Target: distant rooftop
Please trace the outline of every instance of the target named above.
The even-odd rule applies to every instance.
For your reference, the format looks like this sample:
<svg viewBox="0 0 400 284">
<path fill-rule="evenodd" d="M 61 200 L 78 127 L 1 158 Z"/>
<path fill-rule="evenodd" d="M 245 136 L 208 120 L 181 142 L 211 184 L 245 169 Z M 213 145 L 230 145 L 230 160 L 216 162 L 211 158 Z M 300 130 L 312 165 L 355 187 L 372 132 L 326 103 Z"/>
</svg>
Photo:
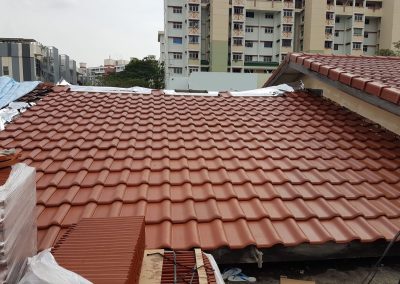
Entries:
<svg viewBox="0 0 400 284">
<path fill-rule="evenodd" d="M 37 42 L 37 41 L 33 39 L 17 38 L 0 38 L 0 42 L 8 42 L 12 43 L 10 42 L 17 43 L 28 43 Z"/>
</svg>

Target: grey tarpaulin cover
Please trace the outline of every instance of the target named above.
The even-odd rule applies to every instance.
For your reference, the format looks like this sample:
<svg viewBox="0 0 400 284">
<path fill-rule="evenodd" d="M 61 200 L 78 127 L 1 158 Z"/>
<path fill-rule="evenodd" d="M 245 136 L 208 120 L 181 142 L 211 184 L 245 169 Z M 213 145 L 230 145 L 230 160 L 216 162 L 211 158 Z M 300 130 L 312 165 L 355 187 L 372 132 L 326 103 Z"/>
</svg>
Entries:
<svg viewBox="0 0 400 284">
<path fill-rule="evenodd" d="M 35 89 L 41 82 L 40 81 L 24 82 L 19 83 L 15 81 L 11 78 L 3 75 L 0 79 L 0 109 L 6 106 L 10 103 L 29 93 Z"/>
</svg>

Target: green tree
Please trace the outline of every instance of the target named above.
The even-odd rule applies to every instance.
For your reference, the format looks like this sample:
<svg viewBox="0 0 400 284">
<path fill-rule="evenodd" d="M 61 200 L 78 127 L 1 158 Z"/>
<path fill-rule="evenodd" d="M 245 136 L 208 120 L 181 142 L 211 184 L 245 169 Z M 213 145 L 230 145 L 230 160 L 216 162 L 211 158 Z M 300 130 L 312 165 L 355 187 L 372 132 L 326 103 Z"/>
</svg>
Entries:
<svg viewBox="0 0 400 284">
<path fill-rule="evenodd" d="M 390 49 L 381 49 L 376 52 L 376 55 L 385 56 L 400 56 L 400 41 L 398 41 L 393 43 L 394 50 Z"/>
<path fill-rule="evenodd" d="M 125 88 L 136 86 L 151 88 L 156 89 L 160 89 L 164 88 L 164 79 L 165 73 L 163 64 L 161 64 L 156 60 L 155 56 L 148 56 L 142 59 L 133 58 L 127 66 L 126 64 L 125 70 L 119 73 L 111 74 L 104 77 L 101 81 L 101 85 L 105 86 L 116 87 L 127 87 Z"/>
<path fill-rule="evenodd" d="M 376 53 L 376 55 L 383 56 L 397 56 L 396 52 L 390 49 L 379 49 Z"/>
</svg>

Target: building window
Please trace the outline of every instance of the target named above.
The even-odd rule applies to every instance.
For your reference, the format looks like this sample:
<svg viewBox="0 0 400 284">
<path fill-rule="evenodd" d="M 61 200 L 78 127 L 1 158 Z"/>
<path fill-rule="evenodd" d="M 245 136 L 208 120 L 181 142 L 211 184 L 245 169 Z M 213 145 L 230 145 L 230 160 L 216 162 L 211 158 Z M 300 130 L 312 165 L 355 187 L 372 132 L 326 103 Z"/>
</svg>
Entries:
<svg viewBox="0 0 400 284">
<path fill-rule="evenodd" d="M 241 38 L 233 38 L 233 45 L 236 46 L 242 46 L 243 44 L 243 39 Z"/>
<path fill-rule="evenodd" d="M 172 40 L 173 40 L 173 44 L 182 44 L 182 38 L 180 37 L 173 37 Z"/>
<path fill-rule="evenodd" d="M 334 18 L 334 13 L 332 12 L 326 12 L 326 19 L 329 20 L 333 20 Z"/>
<path fill-rule="evenodd" d="M 189 67 L 189 74 L 193 73 L 194 72 L 199 72 L 199 68 L 197 67 Z"/>
<path fill-rule="evenodd" d="M 370 19 L 366 18 L 365 19 L 365 25 L 369 25 L 370 23 Z"/>
<path fill-rule="evenodd" d="M 265 16 L 266 19 L 273 19 L 274 17 L 274 15 L 272 14 L 266 13 Z"/>
<path fill-rule="evenodd" d="M 285 60 L 287 55 L 286 54 L 282 54 L 281 56 L 281 60 L 284 61 Z"/>
<path fill-rule="evenodd" d="M 189 43 L 192 44 L 198 44 L 199 42 L 199 36 L 194 36 L 190 35 L 189 38 Z"/>
<path fill-rule="evenodd" d="M 234 30 L 243 30 L 243 23 L 238 22 L 234 22 L 234 28 L 233 26 Z"/>
<path fill-rule="evenodd" d="M 353 33 L 354 36 L 362 36 L 363 32 L 362 28 L 354 28 Z"/>
<path fill-rule="evenodd" d="M 199 5 L 195 4 L 189 4 L 189 11 L 194 12 L 198 12 L 199 10 Z"/>
<path fill-rule="evenodd" d="M 246 12 L 246 17 L 249 18 L 254 18 L 254 12 Z"/>
<path fill-rule="evenodd" d="M 199 57 L 199 52 L 191 51 L 189 51 L 189 59 L 197 60 Z"/>
<path fill-rule="evenodd" d="M 333 27 L 326 27 L 325 29 L 325 33 L 331 35 L 333 32 Z"/>
<path fill-rule="evenodd" d="M 189 27 L 192 28 L 199 28 L 200 25 L 198 20 L 189 20 Z"/>
<path fill-rule="evenodd" d="M 5 76 L 9 76 L 10 75 L 9 72 L 9 66 L 3 66 L 3 75 Z"/>
<path fill-rule="evenodd" d="M 326 48 L 324 49 L 331 49 L 332 47 L 332 41 L 325 41 L 324 47 Z"/>
<path fill-rule="evenodd" d="M 339 37 L 339 31 L 335 31 L 335 37 Z"/>
<path fill-rule="evenodd" d="M 181 14 L 182 12 L 182 7 L 173 7 L 173 13 L 177 14 Z"/>
<path fill-rule="evenodd" d="M 172 25 L 173 23 L 173 28 L 176 29 L 182 29 L 182 22 L 173 22 Z"/>
<path fill-rule="evenodd" d="M 232 71 L 234 73 L 241 73 L 242 70 L 239 68 L 233 68 Z"/>
<path fill-rule="evenodd" d="M 361 43 L 357 42 L 353 42 L 353 49 L 359 50 L 360 48 L 361 50 Z"/>
<path fill-rule="evenodd" d="M 238 61 L 242 60 L 242 54 L 240 53 L 233 53 L 233 59 L 234 61 Z"/>
<path fill-rule="evenodd" d="M 283 32 L 288 32 L 286 33 L 292 32 L 292 25 L 283 25 Z"/>
<path fill-rule="evenodd" d="M 180 67 L 174 67 L 173 69 L 173 73 L 176 74 L 182 74 L 183 73 L 183 69 Z"/>
<path fill-rule="evenodd" d="M 340 23 L 340 18 L 338 17 L 336 17 L 335 20 L 336 23 Z"/>
<path fill-rule="evenodd" d="M 264 48 L 272 48 L 273 44 L 273 42 L 271 41 L 265 41 L 264 44 Z"/>
<path fill-rule="evenodd" d="M 245 62 L 252 62 L 253 60 L 253 56 L 251 55 L 245 55 Z"/>
<path fill-rule="evenodd" d="M 293 14 L 292 10 L 288 10 L 284 9 L 283 14 L 284 17 L 292 17 L 292 12 Z"/>
<path fill-rule="evenodd" d="M 173 53 L 172 54 L 173 59 L 178 59 L 176 60 L 182 59 L 182 53 L 175 52 Z"/>
<path fill-rule="evenodd" d="M 368 52 L 368 46 L 363 45 L 365 46 L 363 46 L 363 51 L 366 52 Z"/>
<path fill-rule="evenodd" d="M 266 27 L 265 29 L 265 33 L 273 33 L 274 32 L 274 28 L 272 27 Z"/>
<path fill-rule="evenodd" d="M 244 11 L 243 7 L 234 7 L 234 14 L 238 15 L 242 15 Z"/>
<path fill-rule="evenodd" d="M 252 48 L 254 43 L 251 41 L 246 41 L 245 44 L 246 47 L 251 48 Z"/>
<path fill-rule="evenodd" d="M 364 38 L 368 38 L 369 37 L 369 33 L 367 32 L 364 33 Z"/>
<path fill-rule="evenodd" d="M 359 22 L 363 21 L 363 14 L 354 14 L 354 20 L 358 22 Z"/>
<path fill-rule="evenodd" d="M 337 50 L 335 51 L 339 50 L 339 45 L 338 44 L 334 44 L 334 50 Z"/>
<path fill-rule="evenodd" d="M 290 39 L 282 39 L 282 46 L 285 47 L 291 47 L 292 43 L 292 40 Z"/>
<path fill-rule="evenodd" d="M 246 27 L 245 31 L 247 32 L 245 33 L 253 33 L 253 27 Z"/>
<path fill-rule="evenodd" d="M 266 62 L 272 62 L 272 56 L 263 56 L 263 61 Z"/>
</svg>

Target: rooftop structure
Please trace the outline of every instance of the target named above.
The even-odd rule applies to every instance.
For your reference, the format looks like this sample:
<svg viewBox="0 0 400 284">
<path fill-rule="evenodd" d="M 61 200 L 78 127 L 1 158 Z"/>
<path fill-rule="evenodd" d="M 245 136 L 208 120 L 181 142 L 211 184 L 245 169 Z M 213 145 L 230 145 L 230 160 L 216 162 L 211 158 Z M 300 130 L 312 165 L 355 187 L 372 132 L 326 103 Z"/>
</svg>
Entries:
<svg viewBox="0 0 400 284">
<path fill-rule="evenodd" d="M 0 133 L 0 146 L 8 148 L 16 147 L 25 163 L 37 168 L 37 190 L 38 240 L 40 250 L 49 247 L 73 224 L 83 218 L 127 216 L 145 216 L 147 248 L 172 248 L 178 250 L 199 247 L 220 257 L 229 252 L 236 252 L 243 257 L 227 260 L 260 262 L 260 255 L 254 252 L 255 248 L 264 252 L 265 260 L 279 260 L 278 249 L 307 258 L 347 257 L 356 251 L 360 255 L 374 255 L 373 245 L 390 241 L 400 229 L 400 140 L 396 135 L 356 114 L 320 96 L 305 92 L 296 92 L 276 97 L 236 97 L 223 94 L 216 96 L 193 95 L 189 96 L 167 95 L 155 90 L 151 95 L 70 92 L 65 88 L 58 87 Z"/>
</svg>

